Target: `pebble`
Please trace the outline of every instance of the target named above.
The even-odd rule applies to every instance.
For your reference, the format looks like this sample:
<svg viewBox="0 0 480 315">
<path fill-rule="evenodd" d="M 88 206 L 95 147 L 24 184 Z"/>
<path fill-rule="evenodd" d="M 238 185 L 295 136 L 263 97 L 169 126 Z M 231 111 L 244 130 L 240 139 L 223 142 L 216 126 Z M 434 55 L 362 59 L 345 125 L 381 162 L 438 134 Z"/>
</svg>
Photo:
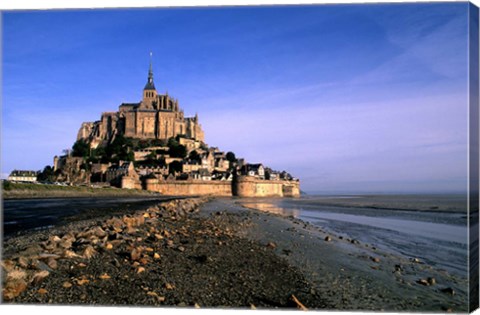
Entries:
<svg viewBox="0 0 480 315">
<path fill-rule="evenodd" d="M 418 282 L 417 283 L 425 286 L 429 286 L 429 282 L 425 279 L 420 279 L 416 281 Z"/>
<path fill-rule="evenodd" d="M 19 257 L 17 261 L 18 261 L 18 265 L 23 268 L 27 268 L 29 264 L 29 260 L 25 257 L 21 256 L 22 257 Z"/>
<path fill-rule="evenodd" d="M 379 263 L 380 262 L 380 258 L 376 257 L 371 257 L 371 260 L 374 262 Z"/>
<path fill-rule="evenodd" d="M 324 240 L 327 242 L 329 242 L 333 239 L 329 236 L 326 236 Z"/>
<path fill-rule="evenodd" d="M 45 289 L 43 288 L 39 288 L 37 292 L 42 295 L 44 295 L 48 293 L 49 292 Z"/>
<path fill-rule="evenodd" d="M 15 298 L 21 294 L 21 293 L 27 289 L 27 283 L 22 279 L 14 279 L 16 280 L 7 281 L 2 291 L 3 293 L 3 299 L 6 300 L 11 300 Z"/>
<path fill-rule="evenodd" d="M 38 284 L 42 282 L 45 278 L 49 276 L 50 273 L 48 271 L 44 270 L 37 272 L 33 275 L 32 283 L 34 284 Z"/>
<path fill-rule="evenodd" d="M 456 293 L 453 288 L 449 287 L 445 288 L 444 288 L 440 290 L 443 293 L 447 294 L 452 295 L 452 296 L 456 294 Z"/>
<path fill-rule="evenodd" d="M 274 249 L 278 246 L 273 242 L 269 242 L 267 245 L 268 248 Z"/>
<path fill-rule="evenodd" d="M 85 249 L 83 253 L 83 257 L 87 259 L 91 259 L 92 257 L 96 255 L 97 252 L 95 250 L 91 245 L 88 245 Z"/>
<path fill-rule="evenodd" d="M 62 286 L 65 288 L 71 288 L 73 286 L 72 283 L 71 283 L 67 281 L 65 282 L 64 282 Z"/>
<path fill-rule="evenodd" d="M 50 258 L 47 262 L 48 267 L 53 268 L 51 269 L 56 269 L 58 268 L 58 264 L 56 260 L 54 258 Z"/>
</svg>

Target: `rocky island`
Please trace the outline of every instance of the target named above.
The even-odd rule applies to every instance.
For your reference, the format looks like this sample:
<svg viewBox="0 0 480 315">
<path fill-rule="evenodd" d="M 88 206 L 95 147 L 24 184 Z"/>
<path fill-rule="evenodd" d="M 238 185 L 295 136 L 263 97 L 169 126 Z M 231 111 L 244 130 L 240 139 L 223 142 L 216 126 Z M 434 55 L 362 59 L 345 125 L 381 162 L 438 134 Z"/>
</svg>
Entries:
<svg viewBox="0 0 480 315">
<path fill-rule="evenodd" d="M 229 152 L 225 153 L 218 148 L 208 146 L 204 141 L 204 134 L 198 115 L 186 118 L 178 100 L 167 93 L 161 94 L 157 92 L 153 78 L 152 64 L 150 61 L 147 82 L 143 90 L 142 101 L 135 103 L 122 103 L 117 112 L 103 112 L 99 121 L 82 123 L 72 150 L 67 150 L 63 156 L 55 156 L 53 168 L 46 170 L 54 181 L 97 186 L 113 186 L 130 189 L 142 189 L 168 195 L 196 196 L 201 195 L 254 197 L 297 197 L 300 193 L 299 180 L 295 178 L 285 171 L 276 171 L 259 163 L 251 164 Z"/>
</svg>

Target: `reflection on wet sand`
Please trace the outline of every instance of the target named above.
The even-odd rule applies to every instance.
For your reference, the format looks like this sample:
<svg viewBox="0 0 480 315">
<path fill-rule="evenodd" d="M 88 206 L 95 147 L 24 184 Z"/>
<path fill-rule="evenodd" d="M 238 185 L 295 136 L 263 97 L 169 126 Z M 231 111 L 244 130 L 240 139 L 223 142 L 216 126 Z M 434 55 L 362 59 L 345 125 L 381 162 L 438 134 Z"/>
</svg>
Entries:
<svg viewBox="0 0 480 315">
<path fill-rule="evenodd" d="M 251 202 L 243 201 L 237 202 L 242 206 L 246 208 L 263 211 L 263 212 L 267 212 L 284 216 L 289 216 L 298 217 L 300 214 L 300 210 L 294 209 L 289 209 L 278 207 L 277 205 L 267 202 L 263 202 L 255 201 Z"/>
</svg>

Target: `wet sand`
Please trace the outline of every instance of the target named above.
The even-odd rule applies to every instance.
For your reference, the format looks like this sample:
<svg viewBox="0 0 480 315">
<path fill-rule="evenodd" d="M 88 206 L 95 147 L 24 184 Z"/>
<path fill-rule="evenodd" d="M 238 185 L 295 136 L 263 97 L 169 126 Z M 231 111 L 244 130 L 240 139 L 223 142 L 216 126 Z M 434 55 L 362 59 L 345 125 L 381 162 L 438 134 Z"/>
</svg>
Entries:
<svg viewBox="0 0 480 315">
<path fill-rule="evenodd" d="M 328 234 L 318 228 L 294 218 L 244 208 L 233 198 L 217 198 L 196 208 L 182 204 L 156 207 L 126 216 L 115 217 L 124 223 L 116 225 L 104 218 L 77 221 L 62 227 L 12 238 L 4 242 L 3 285 L 12 277 L 12 271 L 23 270 L 26 287 L 21 293 L 4 301 L 10 303 L 33 304 L 115 305 L 244 308 L 297 308 L 303 305 L 310 309 L 343 310 L 430 311 L 467 311 L 466 284 L 448 273 L 433 269 L 422 262 L 406 260 L 378 250 L 374 246 Z M 74 252 L 67 255 L 60 242 L 67 240 L 70 233 L 75 238 L 68 250 Z M 48 251 L 60 256 L 49 267 L 49 256 L 39 257 L 40 252 Z M 97 227 L 101 227 L 100 237 L 85 237 Z M 129 227 L 125 222 L 141 221 L 140 216 L 146 218 L 142 224 Z M 28 260 L 20 259 L 29 255 L 35 257 Z"/>
</svg>

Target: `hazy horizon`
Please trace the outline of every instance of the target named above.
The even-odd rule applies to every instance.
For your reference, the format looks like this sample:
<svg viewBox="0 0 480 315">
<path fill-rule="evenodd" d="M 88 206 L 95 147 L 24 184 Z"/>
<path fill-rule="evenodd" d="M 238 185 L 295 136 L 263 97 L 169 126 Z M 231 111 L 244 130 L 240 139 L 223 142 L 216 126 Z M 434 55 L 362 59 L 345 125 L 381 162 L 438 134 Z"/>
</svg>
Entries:
<svg viewBox="0 0 480 315">
<path fill-rule="evenodd" d="M 2 12 L 3 26 L 2 178 L 14 169 L 42 170 L 44 166 L 53 164 L 53 156 L 72 146 L 82 122 L 99 120 L 102 112 L 117 111 L 119 104 L 140 101 L 148 70 L 149 52 L 153 52 L 154 82 L 159 93 L 167 92 L 177 99 L 186 116 L 198 114 L 208 145 L 230 151 L 252 163 L 262 163 L 280 171 L 285 170 L 301 180 L 301 190 L 324 192 L 467 192 L 468 116 L 468 3 L 443 3 L 360 4 L 238 7 L 135 9 L 114 9 Z"/>
</svg>

